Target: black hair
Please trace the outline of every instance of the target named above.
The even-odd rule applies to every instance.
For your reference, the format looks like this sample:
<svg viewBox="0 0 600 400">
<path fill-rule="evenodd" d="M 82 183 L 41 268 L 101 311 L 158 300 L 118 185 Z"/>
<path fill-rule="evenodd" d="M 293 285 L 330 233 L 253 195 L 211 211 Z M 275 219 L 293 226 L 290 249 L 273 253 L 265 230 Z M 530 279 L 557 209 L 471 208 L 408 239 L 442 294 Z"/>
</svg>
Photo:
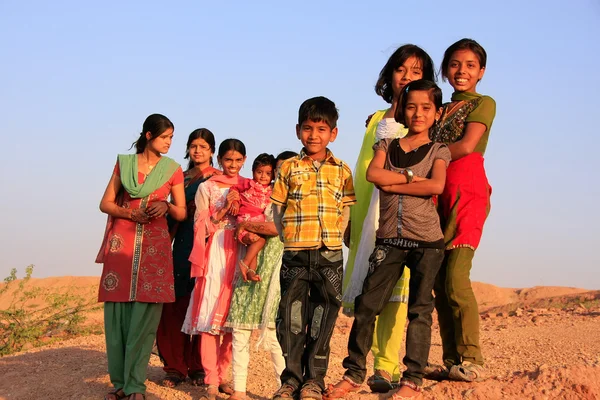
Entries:
<svg viewBox="0 0 600 400">
<path fill-rule="evenodd" d="M 191 145 L 194 140 L 199 139 L 203 139 L 209 146 L 211 153 L 215 154 L 215 141 L 214 134 L 208 129 L 204 128 L 200 128 L 191 132 L 188 138 L 186 146 L 186 153 L 183 159 L 189 159 L 190 157 L 189 150 Z M 191 159 L 188 164 L 188 169 L 193 169 L 195 165 Z M 211 156 L 210 161 L 210 165 L 213 166 L 213 160 Z"/>
<path fill-rule="evenodd" d="M 487 54 L 484 48 L 478 43 L 474 39 L 464 38 L 453 44 L 445 51 L 441 67 L 441 74 L 444 81 L 447 79 L 448 65 L 452 56 L 456 51 L 465 50 L 469 50 L 473 52 L 477 57 L 481 68 L 485 68 L 487 61 Z"/>
<path fill-rule="evenodd" d="M 423 73 L 422 78 L 433 82 L 437 81 L 435 71 L 434 64 L 430 56 L 424 50 L 417 46 L 412 44 L 407 44 L 398 48 L 390 57 L 385 65 L 380 72 L 379 77 L 375 86 L 375 92 L 380 96 L 388 103 L 392 104 L 393 96 L 392 79 L 394 71 L 401 67 L 406 61 L 413 56 L 420 60 Z"/>
<path fill-rule="evenodd" d="M 131 145 L 132 149 L 135 145 L 137 155 L 143 152 L 149 142 L 161 135 L 168 129 L 174 129 L 174 125 L 166 116 L 159 114 L 150 114 L 146 119 L 143 124 L 142 131 L 139 138 Z M 145 137 L 147 132 L 151 132 L 151 139 L 149 140 Z"/>
<path fill-rule="evenodd" d="M 256 172 L 255 171 L 258 167 L 265 166 L 271 166 L 274 174 L 276 163 L 275 158 L 273 155 L 266 153 L 262 153 L 257 156 L 253 162 L 252 167 L 252 172 Z"/>
<path fill-rule="evenodd" d="M 430 98 L 435 106 L 436 112 L 443 104 L 442 92 L 435 82 L 422 79 L 408 83 L 403 89 L 402 95 L 400 97 L 400 103 L 395 112 L 395 120 L 401 124 L 405 124 L 404 111 L 407 104 L 408 93 L 412 91 L 425 91 L 429 92 Z"/>
<path fill-rule="evenodd" d="M 299 109 L 298 124 L 300 126 L 305 122 L 309 120 L 313 122 L 324 122 L 332 129 L 336 128 L 339 115 L 334 102 L 323 96 L 311 98 L 302 103 Z"/>
<path fill-rule="evenodd" d="M 229 151 L 237 151 L 245 157 L 246 155 L 246 149 L 244 144 L 240 140 L 232 138 L 228 138 L 230 139 L 226 139 L 220 144 L 218 152 L 218 157 L 221 158 Z"/>
<path fill-rule="evenodd" d="M 276 163 L 280 161 L 284 161 L 290 158 L 294 157 L 298 155 L 296 152 L 288 150 L 289 151 L 284 151 L 277 155 L 276 159 Z"/>
</svg>

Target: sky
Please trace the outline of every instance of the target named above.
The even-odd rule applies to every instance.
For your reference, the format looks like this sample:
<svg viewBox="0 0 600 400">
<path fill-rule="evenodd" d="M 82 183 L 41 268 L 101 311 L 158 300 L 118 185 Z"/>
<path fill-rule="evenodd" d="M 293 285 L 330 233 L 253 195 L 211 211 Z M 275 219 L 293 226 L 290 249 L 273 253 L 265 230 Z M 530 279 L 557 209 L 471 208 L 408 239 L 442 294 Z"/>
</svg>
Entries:
<svg viewBox="0 0 600 400">
<path fill-rule="evenodd" d="M 488 51 L 487 71 L 477 90 L 496 99 L 497 111 L 486 154 L 486 170 L 493 189 L 491 210 L 471 274 L 473 280 L 514 288 L 547 285 L 600 289 L 599 216 L 598 210 L 600 160 L 598 125 L 600 77 L 596 70 L 600 64 L 600 3 L 596 0 L 557 1 L 549 0 L 456 3 L 431 1 L 375 3 L 363 1 L 312 1 L 144 2 L 0 1 L 1 142 L 5 151 L 0 159 L 0 278 L 16 267 L 21 277 L 27 264 L 35 264 L 34 277 L 71 275 L 100 276 L 101 265 L 93 263 L 103 235 L 106 218 L 97 208 L 119 153 L 127 153 L 148 114 L 163 113 L 175 124 L 175 137 L 169 156 L 182 163 L 188 134 L 198 127 L 210 128 L 219 142 L 232 136 L 245 142 L 250 160 L 261 153 L 301 149 L 294 132 L 299 104 L 307 98 L 323 95 L 335 101 L 340 113 L 338 138 L 329 148 L 353 167 L 361 145 L 366 117 L 387 104 L 372 90 L 382 67 L 398 45 L 414 43 L 428 51 L 438 68 L 446 47 L 465 36 L 477 40 Z M 446 100 L 451 96 L 451 86 L 439 80 Z"/>
</svg>

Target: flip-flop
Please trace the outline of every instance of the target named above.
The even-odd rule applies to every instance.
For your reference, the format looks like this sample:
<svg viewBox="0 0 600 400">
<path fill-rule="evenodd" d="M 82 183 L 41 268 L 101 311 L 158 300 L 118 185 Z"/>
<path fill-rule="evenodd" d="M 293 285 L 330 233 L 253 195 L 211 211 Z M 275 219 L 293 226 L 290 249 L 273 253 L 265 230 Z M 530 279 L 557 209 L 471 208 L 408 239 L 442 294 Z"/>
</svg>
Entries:
<svg viewBox="0 0 600 400">
<path fill-rule="evenodd" d="M 391 376 L 386 371 L 380 370 L 376 370 L 372 376 L 368 378 L 367 383 L 372 392 L 377 393 L 386 393 L 394 389 L 395 387 L 391 380 Z"/>
<path fill-rule="evenodd" d="M 176 387 L 178 385 L 184 381 L 184 378 L 177 373 L 175 372 L 168 372 L 161 382 L 161 385 L 165 387 L 172 388 Z"/>
<path fill-rule="evenodd" d="M 128 396 L 124 393 L 123 389 L 119 388 L 121 389 L 116 389 L 108 393 L 104 396 L 104 400 L 118 400 L 126 398 Z"/>
</svg>

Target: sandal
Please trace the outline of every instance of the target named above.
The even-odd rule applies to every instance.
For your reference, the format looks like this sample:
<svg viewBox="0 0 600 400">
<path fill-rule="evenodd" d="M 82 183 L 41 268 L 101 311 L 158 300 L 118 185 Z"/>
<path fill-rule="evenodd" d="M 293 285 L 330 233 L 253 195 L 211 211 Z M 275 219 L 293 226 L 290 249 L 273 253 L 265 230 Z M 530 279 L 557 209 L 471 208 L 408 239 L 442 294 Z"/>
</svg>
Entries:
<svg viewBox="0 0 600 400">
<path fill-rule="evenodd" d="M 346 397 L 349 393 L 356 392 L 360 390 L 361 385 L 354 382 L 347 377 L 343 376 L 342 380 L 335 385 L 330 384 L 325 392 L 323 397 L 327 400 L 336 399 L 342 399 Z"/>
<path fill-rule="evenodd" d="M 205 375 L 204 371 L 195 371 L 189 373 L 190 381 L 191 379 L 191 384 L 194 386 L 203 386 L 205 385 L 204 378 L 205 380 Z"/>
<path fill-rule="evenodd" d="M 205 392 L 200 398 L 199 400 L 216 400 L 219 392 L 217 385 L 208 385 Z"/>
<path fill-rule="evenodd" d="M 219 385 L 218 388 L 219 393 L 222 393 L 230 395 L 234 394 L 234 390 L 233 386 L 231 382 L 226 382 Z"/>
<path fill-rule="evenodd" d="M 127 396 L 124 392 L 122 388 L 118 389 L 115 389 L 115 390 L 108 393 L 104 396 L 104 400 L 118 400 L 126 398 Z"/>
<path fill-rule="evenodd" d="M 484 367 L 481 365 L 475 364 L 468 361 L 463 361 L 461 364 L 452 366 L 450 370 L 448 375 L 448 379 L 455 381 L 472 382 L 478 382 L 484 380 Z"/>
<path fill-rule="evenodd" d="M 133 393 L 127 398 L 130 400 L 140 400 L 140 396 L 141 396 L 141 400 L 145 400 L 146 398 L 145 394 L 141 393 Z"/>
<path fill-rule="evenodd" d="M 424 378 L 430 380 L 440 381 L 447 380 L 449 375 L 450 369 L 444 365 L 432 364 L 428 363 L 424 370 Z"/>
<path fill-rule="evenodd" d="M 172 388 L 176 387 L 178 385 L 184 381 L 184 377 L 182 377 L 179 373 L 175 372 L 168 372 L 161 382 L 161 385 L 165 387 Z"/>
<path fill-rule="evenodd" d="M 227 400 L 246 400 L 246 392 L 237 392 L 235 390 L 233 394 L 229 396 Z"/>
<path fill-rule="evenodd" d="M 295 394 L 297 390 L 295 387 L 288 383 L 284 383 L 275 393 L 272 398 L 272 400 L 278 400 L 293 399 L 295 398 Z"/>
<path fill-rule="evenodd" d="M 322 391 L 321 387 L 314 382 L 308 380 L 302 387 L 300 391 L 300 395 L 299 400 L 323 400 Z"/>
<path fill-rule="evenodd" d="M 368 378 L 367 383 L 369 387 L 373 393 L 386 393 L 396 388 L 392 382 L 392 376 L 387 371 L 378 369 L 374 373 L 371 377 Z"/>
<path fill-rule="evenodd" d="M 400 388 L 391 398 L 391 400 L 423 400 L 422 388 L 413 382 L 403 378 L 400 382 Z M 401 395 L 400 393 L 403 389 L 403 387 L 407 387 L 412 390 L 413 394 L 416 392 L 416 395 L 411 396 Z"/>
</svg>

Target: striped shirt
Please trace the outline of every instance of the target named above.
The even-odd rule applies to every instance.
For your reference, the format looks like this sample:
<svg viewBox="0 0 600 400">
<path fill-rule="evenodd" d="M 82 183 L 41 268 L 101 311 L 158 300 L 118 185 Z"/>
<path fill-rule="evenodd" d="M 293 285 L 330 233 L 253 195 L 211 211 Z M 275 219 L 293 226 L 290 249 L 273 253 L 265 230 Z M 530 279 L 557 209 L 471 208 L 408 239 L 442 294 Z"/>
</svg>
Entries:
<svg viewBox="0 0 600 400">
<path fill-rule="evenodd" d="M 338 159 L 328 150 L 325 160 L 320 164 L 311 159 L 303 150 L 299 155 L 285 161 L 281 166 L 272 192 L 271 199 L 273 203 L 286 207 L 282 219 L 284 242 L 284 249 L 289 250 L 299 250 L 320 248 L 324 246 L 331 250 L 338 250 L 342 248 L 342 208 L 356 203 L 351 170 L 346 163 Z"/>
</svg>

